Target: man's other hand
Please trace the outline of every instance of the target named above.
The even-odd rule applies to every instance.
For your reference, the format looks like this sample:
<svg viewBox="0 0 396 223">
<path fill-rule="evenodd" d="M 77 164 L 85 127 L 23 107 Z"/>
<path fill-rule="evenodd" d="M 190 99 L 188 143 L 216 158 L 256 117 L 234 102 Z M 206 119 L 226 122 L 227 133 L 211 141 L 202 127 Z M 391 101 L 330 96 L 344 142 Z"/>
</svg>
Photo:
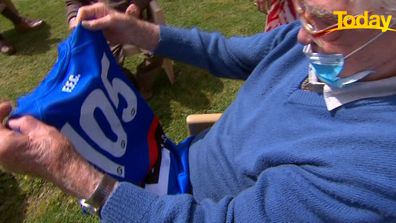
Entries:
<svg viewBox="0 0 396 223">
<path fill-rule="evenodd" d="M 30 116 L 24 116 L 20 118 L 9 120 L 7 128 L 3 122 L 10 113 L 12 107 L 9 102 L 2 102 L 0 106 L 0 166 L 9 171 L 28 174 L 49 180 L 69 194 L 82 198 L 87 198 L 92 194 L 103 175 L 97 171 L 82 158 L 75 150 L 71 142 L 56 129 Z"/>
</svg>

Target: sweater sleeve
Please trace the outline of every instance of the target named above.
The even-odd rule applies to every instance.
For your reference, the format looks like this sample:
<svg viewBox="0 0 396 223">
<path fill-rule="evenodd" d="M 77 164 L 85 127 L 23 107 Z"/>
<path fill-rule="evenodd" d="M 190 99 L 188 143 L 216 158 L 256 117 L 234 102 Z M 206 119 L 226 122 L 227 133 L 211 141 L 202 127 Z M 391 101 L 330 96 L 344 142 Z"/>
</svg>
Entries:
<svg viewBox="0 0 396 223">
<path fill-rule="evenodd" d="M 394 202 L 391 197 L 384 197 L 382 192 L 372 193 L 377 184 L 369 181 L 367 185 L 346 174 L 341 178 L 327 178 L 327 168 L 307 167 L 289 164 L 274 168 L 270 168 L 260 174 L 255 184 L 233 197 L 225 196 L 217 201 L 207 199 L 197 202 L 192 195 L 185 194 L 159 197 L 128 183 L 121 183 L 104 206 L 101 213 L 103 222 L 208 222 L 212 223 L 237 222 L 324 222 L 385 222 L 394 218 Z M 378 207 L 379 202 L 386 209 Z M 371 202 L 366 203 L 362 200 Z"/>
<path fill-rule="evenodd" d="M 271 32 L 261 33 L 251 36 L 241 36 L 226 38 L 222 35 L 218 33 L 207 33 L 194 28 L 190 30 L 177 28 L 166 26 L 161 26 L 160 31 L 160 41 L 154 53 L 163 56 L 205 69 L 216 75 L 229 78 L 242 79 L 246 79 L 259 62 L 269 55 L 272 50 L 280 45 L 290 44 L 290 47 L 296 44 L 296 38 L 299 27 L 299 23 L 292 23 L 294 24 L 284 26 Z"/>
</svg>

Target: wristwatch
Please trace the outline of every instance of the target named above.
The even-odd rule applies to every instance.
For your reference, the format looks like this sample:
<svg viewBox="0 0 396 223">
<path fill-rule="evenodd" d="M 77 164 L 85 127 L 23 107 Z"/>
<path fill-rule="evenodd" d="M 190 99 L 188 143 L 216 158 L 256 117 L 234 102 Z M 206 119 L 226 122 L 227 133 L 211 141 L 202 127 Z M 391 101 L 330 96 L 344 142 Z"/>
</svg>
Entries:
<svg viewBox="0 0 396 223">
<path fill-rule="evenodd" d="M 80 201 L 80 205 L 84 212 L 86 212 L 95 215 L 99 215 L 102 207 L 114 189 L 117 183 L 117 181 L 109 175 L 105 174 L 94 192 L 89 199 L 81 199 Z"/>
</svg>

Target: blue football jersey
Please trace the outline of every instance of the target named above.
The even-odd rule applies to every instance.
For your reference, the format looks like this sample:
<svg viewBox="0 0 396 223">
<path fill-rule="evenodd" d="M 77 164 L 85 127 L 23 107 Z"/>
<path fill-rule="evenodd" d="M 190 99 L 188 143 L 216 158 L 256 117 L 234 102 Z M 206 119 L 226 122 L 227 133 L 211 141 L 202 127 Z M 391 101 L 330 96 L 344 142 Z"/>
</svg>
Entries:
<svg viewBox="0 0 396 223">
<path fill-rule="evenodd" d="M 128 181 L 146 188 L 158 194 L 188 192 L 188 144 L 190 140 L 186 140 L 187 143 L 176 146 L 163 132 L 158 119 L 136 89 L 126 77 L 113 57 L 102 32 L 98 31 L 93 32 L 84 29 L 80 24 L 66 40 L 58 45 L 58 58 L 52 69 L 38 87 L 29 94 L 18 99 L 16 109 L 12 112 L 11 119 L 25 115 L 31 115 L 42 121 L 55 127 L 70 139 L 78 152 L 92 164 L 99 169 L 111 175 L 121 181 Z"/>
</svg>

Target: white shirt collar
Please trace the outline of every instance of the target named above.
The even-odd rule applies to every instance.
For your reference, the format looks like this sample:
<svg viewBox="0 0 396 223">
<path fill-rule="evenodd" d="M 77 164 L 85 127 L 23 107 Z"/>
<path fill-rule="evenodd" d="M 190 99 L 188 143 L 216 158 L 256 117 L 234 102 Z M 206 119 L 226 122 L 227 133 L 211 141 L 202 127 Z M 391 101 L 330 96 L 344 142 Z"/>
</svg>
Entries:
<svg viewBox="0 0 396 223">
<path fill-rule="evenodd" d="M 324 98 L 328 111 L 331 111 L 345 104 L 358 100 L 368 98 L 381 97 L 388 96 L 396 94 L 396 77 L 392 77 L 375 81 L 359 82 L 346 86 L 342 88 L 332 88 L 325 84 L 321 82 L 317 79 L 316 75 L 310 73 L 308 79 L 310 84 L 315 85 L 323 85 L 323 94 Z"/>
</svg>

